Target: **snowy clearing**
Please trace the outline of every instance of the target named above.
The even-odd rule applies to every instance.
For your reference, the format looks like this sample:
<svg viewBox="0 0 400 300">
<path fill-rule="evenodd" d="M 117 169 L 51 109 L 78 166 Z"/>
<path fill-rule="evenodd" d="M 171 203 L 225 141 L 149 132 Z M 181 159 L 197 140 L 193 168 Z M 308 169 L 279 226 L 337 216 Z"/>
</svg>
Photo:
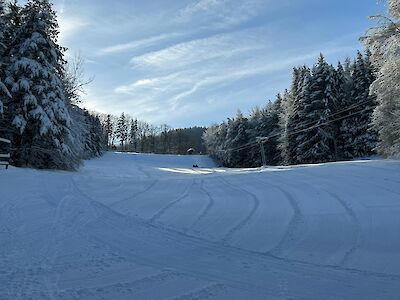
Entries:
<svg viewBox="0 0 400 300">
<path fill-rule="evenodd" d="M 108 153 L 102 158 L 90 161 L 77 173 L 40 171 L 14 168 L 0 173 L 0 299 L 400 299 L 400 162 L 377 160 L 282 168 L 235 170 L 216 168 L 208 157 L 194 156 L 172 156 Z M 192 169 L 192 164 L 197 164 L 202 168 Z"/>
</svg>

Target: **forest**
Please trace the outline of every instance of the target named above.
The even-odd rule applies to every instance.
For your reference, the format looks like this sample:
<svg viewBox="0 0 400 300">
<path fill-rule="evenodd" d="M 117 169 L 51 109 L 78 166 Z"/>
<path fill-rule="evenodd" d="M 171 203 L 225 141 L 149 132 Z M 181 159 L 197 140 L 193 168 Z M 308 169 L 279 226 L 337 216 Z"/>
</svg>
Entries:
<svg viewBox="0 0 400 300">
<path fill-rule="evenodd" d="M 188 149 L 193 149 L 195 153 L 204 154 L 206 151 L 202 138 L 206 128 L 202 127 L 181 128 L 175 129 L 166 124 L 160 126 L 156 126 L 150 123 L 133 118 L 123 112 L 119 117 L 108 114 L 99 114 L 99 116 L 105 136 L 106 143 L 109 149 L 145 153 L 170 154 L 177 154 L 182 155 L 187 154 Z"/>
<path fill-rule="evenodd" d="M 265 154 L 265 163 L 269 165 L 289 165 L 335 161 L 370 156 L 374 154 L 377 141 L 377 131 L 371 126 L 373 110 L 376 106 L 376 96 L 370 93 L 370 86 L 374 82 L 376 71 L 371 62 L 371 53 L 367 52 L 364 56 L 358 51 L 357 58 L 352 62 L 348 58 L 343 65 L 339 62 L 336 68 L 326 62 L 323 54 L 312 68 L 305 66 L 294 68 L 291 87 L 282 94 L 278 94 L 274 102 L 270 101 L 264 108 L 255 107 L 250 116 L 245 118 L 240 111 L 235 118 L 229 119 L 221 124 L 210 127 L 204 135 L 204 140 L 210 153 L 224 165 L 232 167 L 254 167 L 262 165 L 261 148 L 259 144 L 263 143 Z"/>
</svg>

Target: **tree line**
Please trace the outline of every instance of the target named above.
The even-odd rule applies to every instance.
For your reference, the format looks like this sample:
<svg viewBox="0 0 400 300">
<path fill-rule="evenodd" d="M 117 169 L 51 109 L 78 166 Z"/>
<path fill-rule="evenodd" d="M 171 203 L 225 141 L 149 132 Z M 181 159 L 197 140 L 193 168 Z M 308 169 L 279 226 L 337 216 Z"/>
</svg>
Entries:
<svg viewBox="0 0 400 300">
<path fill-rule="evenodd" d="M 106 143 L 109 149 L 146 153 L 173 154 L 187 154 L 187 150 L 193 148 L 196 153 L 205 153 L 206 149 L 202 141 L 202 136 L 205 130 L 205 127 L 196 127 L 175 129 L 165 124 L 160 126 L 156 126 L 150 123 L 131 117 L 123 112 L 120 116 L 116 116 L 109 114 L 99 114 L 105 136 Z"/>
<path fill-rule="evenodd" d="M 345 160 L 367 156 L 377 153 L 385 157 L 400 158 L 400 0 L 387 0 L 388 13 L 384 15 L 373 16 L 371 19 L 377 20 L 377 25 L 369 30 L 360 40 L 366 45 L 367 50 L 364 56 L 359 52 L 352 63 L 348 58 L 343 65 L 339 62 L 336 68 L 326 62 L 322 54 L 317 62 L 311 69 L 306 66 L 294 68 L 291 87 L 263 108 L 255 108 L 249 116 L 245 118 L 239 111 L 235 118 L 230 118 L 225 122 L 209 127 L 203 136 L 208 152 L 225 166 L 235 167 L 248 166 L 260 166 L 263 155 L 266 164 L 274 165 L 279 164 L 287 165 Z"/>
<path fill-rule="evenodd" d="M 81 160 L 101 155 L 105 147 L 103 130 L 99 118 L 80 108 L 76 105 L 80 96 L 79 92 L 82 83 L 76 73 L 71 72 L 65 59 L 66 48 L 58 44 L 59 29 L 56 14 L 49 0 L 29 0 L 23 7 L 15 1 L 7 2 L 0 0 L 0 136 L 12 139 L 11 160 L 13 165 L 40 168 L 50 168 L 70 170 L 76 169 L 80 165 Z"/>
<path fill-rule="evenodd" d="M 368 50 L 365 56 L 359 51 L 356 58 L 352 63 L 348 58 L 343 64 L 339 62 L 336 67 L 328 64 L 322 54 L 315 65 L 311 68 L 304 66 L 294 68 L 291 87 L 282 94 L 278 94 L 274 102 L 269 102 L 264 108 L 255 108 L 247 118 L 240 111 L 235 118 L 231 118 L 220 124 L 209 127 L 203 137 L 205 143 L 209 153 L 224 165 L 231 167 L 249 167 L 260 166 L 262 162 L 260 143 L 263 143 L 266 163 L 272 165 L 283 164 L 288 165 L 334 161 L 372 155 L 377 144 L 377 133 L 371 126 L 373 109 L 377 106 L 376 96 L 370 93 L 370 86 L 375 80 L 376 71 L 371 61 L 371 54 Z"/>
</svg>

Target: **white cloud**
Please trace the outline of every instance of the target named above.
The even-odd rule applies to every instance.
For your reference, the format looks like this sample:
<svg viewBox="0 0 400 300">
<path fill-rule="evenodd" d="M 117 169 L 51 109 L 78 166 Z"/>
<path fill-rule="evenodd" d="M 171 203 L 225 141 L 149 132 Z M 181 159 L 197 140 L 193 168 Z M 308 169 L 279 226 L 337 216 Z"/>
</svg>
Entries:
<svg viewBox="0 0 400 300">
<path fill-rule="evenodd" d="M 241 24 L 249 20 L 258 14 L 261 8 L 266 6 L 270 0 L 249 0 L 245 1 L 241 0 L 199 0 L 191 3 L 181 10 L 180 10 L 176 19 L 177 22 L 183 22 L 198 23 L 200 28 L 223 29 Z"/>
<path fill-rule="evenodd" d="M 222 5 L 227 1 L 225 0 L 198 0 L 198 1 L 191 3 L 183 9 L 180 11 L 180 15 L 185 18 L 191 17 L 193 15 L 200 12 L 205 12 L 215 8 Z"/>
<path fill-rule="evenodd" d="M 227 58 L 238 54 L 261 49 L 265 47 L 249 34 L 249 32 L 238 32 L 228 35 L 218 35 L 207 38 L 194 40 L 177 44 L 173 46 L 157 51 L 151 52 L 131 58 L 131 62 L 134 66 L 145 67 L 173 68 L 185 66 L 212 59 L 219 58 Z"/>
<path fill-rule="evenodd" d="M 103 48 L 98 50 L 96 54 L 100 56 L 130 51 L 145 47 L 151 46 L 164 41 L 182 36 L 182 34 L 177 33 L 174 33 L 170 34 L 165 34 L 159 35 L 144 39 L 136 40 L 131 42 L 118 44 Z"/>
<path fill-rule="evenodd" d="M 275 54 L 275 57 L 258 56 L 246 61 L 239 61 L 235 63 L 229 62 L 223 66 L 219 65 L 204 64 L 202 67 L 196 68 L 195 73 L 190 69 L 173 73 L 163 76 L 146 77 L 135 81 L 131 84 L 117 87 L 114 92 L 122 96 L 129 95 L 129 102 L 137 113 L 155 121 L 162 120 L 166 120 L 179 115 L 184 118 L 183 110 L 205 105 L 209 99 L 214 99 L 221 91 L 231 89 L 228 87 L 240 87 L 240 81 L 254 76 L 258 78 L 262 76 L 266 78 L 272 74 L 276 74 L 282 71 L 288 72 L 287 78 L 290 78 L 290 67 L 297 65 L 304 64 L 317 58 L 319 54 L 319 50 L 304 49 L 304 53 L 297 53 L 290 56 L 283 53 Z M 348 47 L 337 47 L 322 50 L 328 55 L 352 49 Z M 152 114 L 158 109 L 160 109 L 156 116 Z M 202 97 L 204 102 L 199 101 Z"/>
<path fill-rule="evenodd" d="M 148 93 L 152 91 L 161 93 L 172 90 L 176 87 L 183 84 L 184 82 L 188 80 L 187 74 L 178 72 L 165 76 L 156 77 L 150 78 L 146 78 L 138 80 L 128 85 L 121 85 L 114 89 L 114 92 L 118 94 L 135 95 L 136 93 L 140 93 L 144 91 Z"/>
<path fill-rule="evenodd" d="M 122 1 L 116 4 L 119 10 L 126 8 L 123 13 L 110 15 L 108 6 L 99 5 L 93 0 L 87 1 L 83 10 L 79 1 L 57 0 L 62 13 L 60 21 L 62 38 L 71 49 L 81 48 L 89 58 L 87 67 L 91 74 L 96 74 L 96 80 L 93 84 L 93 91 L 88 93 L 87 104 L 91 109 L 118 114 L 123 111 L 149 121 L 176 124 L 182 120 L 218 120 L 228 115 L 239 107 L 244 110 L 273 95 L 289 85 L 291 68 L 295 64 L 314 63 L 320 51 L 329 56 L 333 53 L 351 53 L 354 48 L 353 37 L 339 43 L 334 35 L 325 35 L 314 42 L 315 31 L 295 28 L 294 22 L 288 22 L 285 14 L 275 14 L 285 2 L 297 6 L 290 0 L 211 0 L 183 1 L 163 3 L 159 10 L 149 12 L 147 4 Z M 330 56 L 336 61 L 343 54 Z M 192 2 L 182 9 L 182 3 Z M 339 46 L 351 44 L 347 49 Z M 328 45 L 323 42 L 328 40 L 333 41 Z M 92 11 L 90 5 L 96 6 Z"/>
</svg>

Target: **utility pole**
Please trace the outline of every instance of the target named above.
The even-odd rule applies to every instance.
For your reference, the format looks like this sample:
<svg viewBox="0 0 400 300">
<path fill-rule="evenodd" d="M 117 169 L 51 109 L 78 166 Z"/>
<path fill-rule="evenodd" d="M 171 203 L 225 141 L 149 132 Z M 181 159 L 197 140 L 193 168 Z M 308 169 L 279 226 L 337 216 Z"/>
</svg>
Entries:
<svg viewBox="0 0 400 300">
<path fill-rule="evenodd" d="M 262 161 L 262 165 L 263 167 L 267 166 L 266 158 L 265 154 L 264 141 L 265 143 L 268 139 L 269 138 L 261 137 L 257 137 L 257 140 L 260 145 L 260 149 Z"/>
</svg>

